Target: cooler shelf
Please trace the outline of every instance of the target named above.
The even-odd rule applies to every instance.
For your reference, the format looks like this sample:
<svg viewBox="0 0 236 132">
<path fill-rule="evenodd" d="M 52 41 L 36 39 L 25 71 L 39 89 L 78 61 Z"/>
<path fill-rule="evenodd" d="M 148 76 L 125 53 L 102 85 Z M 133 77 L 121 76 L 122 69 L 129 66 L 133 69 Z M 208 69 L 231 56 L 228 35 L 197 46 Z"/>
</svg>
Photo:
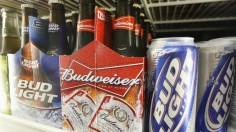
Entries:
<svg viewBox="0 0 236 132">
<path fill-rule="evenodd" d="M 235 30 L 236 28 L 235 24 L 236 20 L 236 0 L 139 0 L 142 2 L 142 6 L 148 18 L 152 20 L 153 24 L 153 28 L 154 32 L 158 33 L 175 32 L 189 32 L 204 31 Z M 48 0 L 13 0 L 9 1 L 5 0 L 0 0 L 0 8 L 5 7 L 9 7 L 17 9 L 18 13 L 21 14 L 21 10 L 20 5 L 24 3 L 32 3 L 38 8 L 39 16 L 41 17 L 48 18 L 49 12 Z M 95 0 L 98 7 L 106 7 L 110 9 L 114 16 L 115 6 L 115 0 Z M 78 10 L 78 6 L 79 0 L 66 0 L 65 6 L 67 15 L 68 17 L 72 10 Z"/>
<path fill-rule="evenodd" d="M 28 121 L 29 120 L 20 119 L 9 115 L 1 114 L 0 115 L 0 124 L 1 132 L 32 132 L 67 132 L 67 131 L 51 127 L 37 123 Z M 13 124 L 15 125 L 12 125 Z"/>
</svg>

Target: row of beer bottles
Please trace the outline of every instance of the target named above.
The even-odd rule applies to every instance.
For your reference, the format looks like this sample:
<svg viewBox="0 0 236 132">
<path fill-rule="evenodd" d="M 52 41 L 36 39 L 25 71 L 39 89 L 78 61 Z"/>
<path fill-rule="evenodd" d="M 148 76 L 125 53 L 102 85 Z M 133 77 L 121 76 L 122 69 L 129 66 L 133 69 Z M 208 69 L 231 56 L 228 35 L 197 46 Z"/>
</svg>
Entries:
<svg viewBox="0 0 236 132">
<path fill-rule="evenodd" d="M 95 0 L 80 0 L 79 5 L 79 12 L 72 12 L 72 20 L 71 22 L 72 28 L 69 30 L 66 27 L 65 9 L 63 0 L 49 0 L 50 9 L 49 30 L 49 42 L 48 46 L 41 50 L 46 51 L 48 55 L 68 55 L 80 49 L 87 44 L 94 40 L 94 27 L 88 28 L 83 28 L 84 24 L 90 25 L 94 26 L 94 20 Z M 147 35 L 148 37 L 150 21 L 143 19 L 145 18 L 143 13 L 140 14 L 140 7 L 138 3 L 131 0 L 116 0 L 116 12 L 114 26 L 113 39 L 113 43 L 111 48 L 118 53 L 124 56 L 145 56 L 146 52 L 146 45 L 148 42 Z M 28 17 L 33 16 L 37 17 L 38 13 L 34 6 L 30 4 L 24 4 L 21 6 L 22 10 L 22 24 L 21 43 L 20 40 L 20 36 L 18 20 L 17 14 L 15 10 L 7 8 L 2 8 L 2 16 L 3 20 L 2 27 L 2 37 L 1 54 L 14 53 L 28 43 L 29 39 L 29 24 Z M 69 44 L 67 37 L 67 30 L 71 32 Z M 128 23 L 121 22 L 124 21 Z"/>
<path fill-rule="evenodd" d="M 146 56 L 147 47 L 146 47 L 150 39 L 148 41 L 148 35 L 150 31 L 150 20 L 146 20 L 144 13 L 140 12 L 141 8 L 138 0 L 116 0 L 116 7 L 115 18 L 113 26 L 113 35 L 110 37 L 113 37 L 113 41 L 111 45 L 111 48 L 118 53 L 124 56 L 132 57 L 142 57 Z M 94 24 L 94 16 L 95 0 L 80 0 L 79 9 L 79 14 L 77 32 L 77 41 L 74 52 L 78 50 L 90 42 L 93 41 L 94 37 L 94 33 L 93 29 L 86 29 L 83 27 L 87 25 L 88 26 Z M 107 8 L 102 8 L 105 9 Z"/>
</svg>

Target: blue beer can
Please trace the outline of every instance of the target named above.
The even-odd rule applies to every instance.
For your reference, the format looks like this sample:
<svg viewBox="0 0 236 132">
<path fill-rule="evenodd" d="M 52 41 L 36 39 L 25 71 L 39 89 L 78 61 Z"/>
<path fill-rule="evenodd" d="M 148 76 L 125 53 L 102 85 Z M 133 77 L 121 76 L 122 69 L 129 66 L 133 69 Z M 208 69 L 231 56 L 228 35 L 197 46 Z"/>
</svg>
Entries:
<svg viewBox="0 0 236 132">
<path fill-rule="evenodd" d="M 148 70 L 148 78 L 151 79 L 149 83 L 148 88 L 150 94 L 148 98 L 152 98 L 151 101 L 150 113 L 149 122 L 149 132 L 185 132 L 189 131 L 191 132 L 195 130 L 196 104 L 196 92 L 198 64 L 198 52 L 197 48 L 194 43 L 194 39 L 187 37 L 177 37 L 175 38 L 164 38 L 153 40 L 153 41 L 148 52 L 151 59 L 148 59 L 149 68 L 153 68 Z M 154 66 L 150 66 L 151 63 Z"/>
<path fill-rule="evenodd" d="M 228 122 L 234 123 L 234 113 L 231 108 L 232 95 L 234 95 L 233 90 L 234 86 L 235 66 L 235 45 L 233 41 L 229 39 L 223 38 L 218 38 L 220 39 L 215 39 L 207 42 L 199 46 L 199 73 L 198 88 L 197 109 L 196 128 L 196 132 L 228 132 Z M 230 108 L 233 113 L 231 114 L 232 118 L 231 122 L 228 119 L 230 112 Z M 234 106 L 235 103 L 232 102 Z"/>
</svg>

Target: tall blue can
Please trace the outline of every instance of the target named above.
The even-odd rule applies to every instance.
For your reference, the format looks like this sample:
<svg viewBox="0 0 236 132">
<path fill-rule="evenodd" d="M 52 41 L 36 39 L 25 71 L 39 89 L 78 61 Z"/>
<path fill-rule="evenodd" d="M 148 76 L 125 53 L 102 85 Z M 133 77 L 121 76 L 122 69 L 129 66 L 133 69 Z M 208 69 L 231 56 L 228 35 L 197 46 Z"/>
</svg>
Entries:
<svg viewBox="0 0 236 132">
<path fill-rule="evenodd" d="M 153 41 L 151 46 L 148 52 L 152 59 L 148 59 L 148 64 L 154 64 L 148 67 L 153 69 L 148 71 L 148 79 L 152 78 L 148 84 L 149 95 L 148 99 L 152 98 L 151 102 L 149 124 L 149 132 L 179 132 L 194 131 L 195 127 L 196 107 L 196 91 L 198 63 L 198 51 L 194 43 L 194 39 L 186 37 L 179 37 L 175 38 L 164 38 L 158 39 Z"/>
<path fill-rule="evenodd" d="M 198 88 L 197 109 L 196 128 L 196 132 L 202 132 L 200 131 L 209 132 L 228 132 L 228 122 L 234 125 L 234 113 L 233 109 L 231 109 L 231 105 L 234 106 L 235 98 L 233 91 L 234 87 L 235 75 L 235 42 L 226 39 L 220 38 L 218 39 L 212 40 L 200 45 L 199 46 L 199 73 Z M 231 120 L 228 120 L 229 115 L 231 115 Z M 230 114 L 230 109 L 232 110 Z"/>
</svg>

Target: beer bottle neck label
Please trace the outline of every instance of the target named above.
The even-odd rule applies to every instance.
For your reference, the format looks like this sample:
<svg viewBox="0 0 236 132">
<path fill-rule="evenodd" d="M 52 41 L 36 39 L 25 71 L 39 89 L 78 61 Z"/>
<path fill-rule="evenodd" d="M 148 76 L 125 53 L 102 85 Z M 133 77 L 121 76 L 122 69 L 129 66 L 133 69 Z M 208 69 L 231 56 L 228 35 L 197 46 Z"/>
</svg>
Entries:
<svg viewBox="0 0 236 132">
<path fill-rule="evenodd" d="M 141 24 L 137 24 L 133 25 L 135 26 L 135 35 L 139 37 L 141 36 Z"/>
<path fill-rule="evenodd" d="M 61 26 L 57 24 L 53 23 L 52 23 L 48 25 L 50 26 L 49 27 L 48 31 L 51 32 L 59 32 L 61 28 Z"/>
<path fill-rule="evenodd" d="M 94 32 L 94 20 L 92 19 L 86 19 L 84 20 L 78 21 L 77 25 L 78 23 L 77 28 L 77 32 L 85 31 L 86 32 Z"/>
<path fill-rule="evenodd" d="M 29 27 L 27 26 L 22 26 L 22 34 L 29 34 Z"/>
<path fill-rule="evenodd" d="M 135 18 L 132 16 L 124 16 L 120 17 L 115 19 L 117 20 L 115 20 L 113 29 L 116 30 L 121 30 L 119 29 L 134 31 L 134 26 Z"/>
<path fill-rule="evenodd" d="M 148 33 L 147 39 L 148 43 L 150 43 L 152 39 L 151 33 Z"/>
<path fill-rule="evenodd" d="M 143 38 L 144 33 L 144 29 L 142 27 L 141 29 L 141 38 Z"/>
</svg>

